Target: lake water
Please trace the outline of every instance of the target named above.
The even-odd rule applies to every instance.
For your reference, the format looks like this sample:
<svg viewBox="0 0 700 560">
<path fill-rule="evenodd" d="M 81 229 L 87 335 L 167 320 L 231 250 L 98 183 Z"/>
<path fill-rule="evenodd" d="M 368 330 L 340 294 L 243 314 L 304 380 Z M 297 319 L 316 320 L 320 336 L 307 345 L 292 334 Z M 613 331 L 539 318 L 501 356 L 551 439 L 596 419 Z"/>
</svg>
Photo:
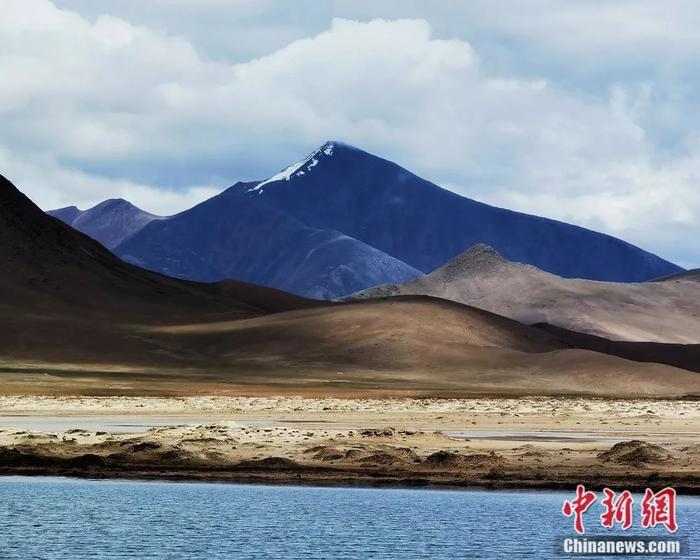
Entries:
<svg viewBox="0 0 700 560">
<path fill-rule="evenodd" d="M 557 536 L 575 536 L 570 521 L 560 514 L 563 500 L 571 497 L 571 493 L 295 487 L 247 485 L 73 480 L 69 479 L 8 477 L 0 479 L 0 558 L 6 560 L 39 558 L 48 560 L 88 558 L 93 559 L 303 559 L 307 558 L 352 559 L 562 558 L 554 552 Z M 700 498 L 681 497 L 677 507 L 680 532 L 691 552 L 686 558 L 700 557 Z M 585 520 L 590 525 L 596 525 L 597 512 L 588 511 Z M 627 533 L 648 535 L 654 532 L 638 529 Z"/>
</svg>

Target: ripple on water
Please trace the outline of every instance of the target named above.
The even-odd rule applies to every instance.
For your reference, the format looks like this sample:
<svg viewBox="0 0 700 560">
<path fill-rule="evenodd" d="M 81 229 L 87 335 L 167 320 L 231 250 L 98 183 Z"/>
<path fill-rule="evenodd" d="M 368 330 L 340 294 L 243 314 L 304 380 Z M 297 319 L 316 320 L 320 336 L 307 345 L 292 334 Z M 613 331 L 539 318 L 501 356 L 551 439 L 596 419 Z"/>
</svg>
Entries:
<svg viewBox="0 0 700 560">
<path fill-rule="evenodd" d="M 553 551 L 555 534 L 572 536 L 569 523 L 559 512 L 568 493 L 546 492 L 509 492 L 293 487 L 242 485 L 69 480 L 63 478 L 0 478 L 0 519 L 4 520 L 0 538 L 0 557 L 8 560 L 38 558 L 50 560 L 97 559 L 240 559 L 368 558 L 385 559 L 504 558 L 557 558 Z M 700 499 L 683 497 L 679 504 L 680 535 L 687 537 L 691 550 L 700 551 Z"/>
</svg>

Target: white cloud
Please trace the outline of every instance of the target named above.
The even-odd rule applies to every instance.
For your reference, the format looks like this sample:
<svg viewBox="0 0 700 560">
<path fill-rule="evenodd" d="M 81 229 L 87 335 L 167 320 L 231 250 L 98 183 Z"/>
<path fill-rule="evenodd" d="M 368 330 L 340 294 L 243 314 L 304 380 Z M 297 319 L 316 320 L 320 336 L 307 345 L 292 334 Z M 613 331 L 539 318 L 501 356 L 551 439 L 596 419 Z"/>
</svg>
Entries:
<svg viewBox="0 0 700 560">
<path fill-rule="evenodd" d="M 700 17 L 695 0 L 671 0 L 663 3 L 653 0 L 617 0 L 613 1 L 583 0 L 572 2 L 557 0 L 532 0 L 526 3 L 502 2 L 501 5 L 510 7 L 501 11 L 485 9 L 489 3 L 485 0 L 479 0 L 463 5 L 464 11 L 476 18 L 482 28 L 526 40 L 530 44 L 556 49 L 558 54 L 594 60 L 604 65 L 624 55 L 640 56 L 640 50 L 655 57 L 671 54 L 691 56 L 700 44 L 700 36 L 697 32 Z"/>
<path fill-rule="evenodd" d="M 653 134 L 662 113 L 667 123 L 678 120 L 675 103 L 655 84 L 611 84 L 604 96 L 562 87 L 551 77 L 524 78 L 516 72 L 497 71 L 464 39 L 434 38 L 430 24 L 421 19 L 356 21 L 335 19 L 325 31 L 294 41 L 266 55 L 239 64 L 208 57 L 185 38 L 111 15 L 84 16 L 57 8 L 47 0 L 9 0 L 9 17 L 0 17 L 0 120 L 0 153 L 4 170 L 45 208 L 74 203 L 85 206 L 107 197 L 121 196 L 160 214 L 174 212 L 235 181 L 267 177 L 330 137 L 342 139 L 393 160 L 415 172 L 468 196 L 608 231 L 690 263 L 697 248 L 692 240 L 655 238 L 649 234 L 652 227 L 684 237 L 699 233 L 700 203 L 697 193 L 700 150 L 690 136 L 677 139 L 682 151 L 669 156 Z M 576 22 L 582 26 L 595 12 L 590 6 L 565 9 L 567 3 L 554 6 L 545 23 L 536 25 L 517 10 L 505 15 L 498 29 L 522 36 L 538 36 L 541 44 L 564 45 Z M 654 20 L 654 13 L 643 18 L 629 40 L 641 41 L 664 34 Z M 621 23 L 625 12 L 604 7 L 599 10 L 605 22 L 595 34 Z M 183 193 L 166 188 L 184 184 Z M 240 9 L 254 10 L 248 1 Z"/>
<path fill-rule="evenodd" d="M 53 209 L 76 204 L 81 209 L 87 209 L 108 198 L 125 198 L 144 210 L 161 215 L 172 215 L 184 209 L 189 208 L 221 192 L 220 186 L 194 186 L 182 191 L 166 190 L 124 179 L 110 179 L 102 176 L 89 174 L 60 166 L 50 156 L 29 162 L 18 160 L 12 155 L 0 149 L 0 168 L 3 174 L 35 202 L 41 201 L 43 209 Z"/>
</svg>

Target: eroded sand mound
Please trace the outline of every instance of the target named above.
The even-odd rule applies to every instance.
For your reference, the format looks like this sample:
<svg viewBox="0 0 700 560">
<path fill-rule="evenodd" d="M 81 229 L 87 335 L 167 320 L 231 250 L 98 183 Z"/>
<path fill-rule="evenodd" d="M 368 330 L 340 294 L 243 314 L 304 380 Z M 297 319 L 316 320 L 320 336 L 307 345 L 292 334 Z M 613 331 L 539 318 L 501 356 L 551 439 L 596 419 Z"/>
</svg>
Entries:
<svg viewBox="0 0 700 560">
<path fill-rule="evenodd" d="M 0 474 L 181 479 L 334 484 L 469 485 L 496 487 L 573 488 L 583 480 L 592 487 L 623 487 L 636 490 L 652 487 L 674 486 L 681 491 L 700 491 L 699 461 L 692 431 L 688 428 L 686 410 L 674 412 L 682 416 L 670 419 L 662 414 L 635 415 L 638 410 L 649 410 L 650 405 L 660 414 L 662 405 L 646 403 L 642 409 L 614 407 L 609 414 L 602 411 L 608 401 L 572 402 L 562 408 L 549 428 L 556 427 L 578 406 L 584 409 L 576 418 L 588 424 L 588 429 L 598 429 L 612 417 L 647 433 L 650 428 L 664 434 L 664 442 L 675 432 L 675 439 L 663 447 L 637 439 L 613 445 L 605 441 L 591 441 L 589 436 L 573 431 L 569 439 L 540 442 L 536 447 L 514 433 L 512 441 L 503 440 L 502 422 L 510 416 L 511 429 L 524 430 L 521 436 L 532 433 L 520 423 L 529 415 L 527 404 L 517 413 L 503 405 L 487 414 L 491 428 L 499 427 L 491 439 L 453 437 L 416 419 L 417 411 L 391 420 L 396 429 L 387 429 L 379 422 L 374 429 L 365 412 L 356 424 L 343 415 L 341 424 L 329 422 L 285 425 L 257 425 L 231 421 L 153 428 L 142 433 L 113 433 L 76 429 L 53 433 L 0 428 Z M 465 418 L 478 417 L 472 405 L 454 417 L 455 425 L 465 425 Z M 548 407 L 529 422 L 540 427 L 556 410 Z M 451 413 L 442 411 L 437 416 L 431 411 L 423 419 L 438 422 Z M 657 420 L 666 423 L 657 427 Z"/>
<path fill-rule="evenodd" d="M 626 464 L 635 465 L 648 463 L 652 464 L 666 462 L 672 458 L 672 454 L 666 449 L 658 445 L 652 444 L 639 440 L 632 440 L 615 444 L 610 450 L 599 454 L 599 458 L 605 461 L 610 461 L 622 464 Z"/>
<path fill-rule="evenodd" d="M 506 462 L 502 456 L 494 452 L 486 454 L 475 454 L 463 455 L 458 453 L 442 451 L 439 451 L 428 456 L 425 461 L 426 465 L 438 467 L 467 468 L 472 468 L 476 469 L 485 468 L 490 468 L 504 465 Z"/>
</svg>

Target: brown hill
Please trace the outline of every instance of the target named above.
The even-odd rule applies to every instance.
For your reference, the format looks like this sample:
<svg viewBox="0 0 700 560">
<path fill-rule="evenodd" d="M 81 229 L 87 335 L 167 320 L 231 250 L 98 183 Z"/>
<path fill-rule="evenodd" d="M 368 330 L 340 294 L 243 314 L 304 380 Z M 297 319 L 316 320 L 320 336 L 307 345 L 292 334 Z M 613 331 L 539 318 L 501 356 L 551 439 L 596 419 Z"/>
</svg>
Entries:
<svg viewBox="0 0 700 560">
<path fill-rule="evenodd" d="M 669 275 L 653 280 L 653 282 L 668 282 L 689 281 L 700 282 L 700 268 L 684 271 Z"/>
<path fill-rule="evenodd" d="M 700 344 L 700 283 L 693 281 L 693 273 L 684 273 L 660 282 L 626 284 L 561 278 L 531 266 L 507 261 L 491 248 L 483 245 L 477 245 L 427 276 L 399 285 L 387 285 L 366 290 L 354 296 L 362 298 L 395 295 L 429 295 L 459 302 L 509 317 L 526 324 L 546 323 L 569 330 L 620 341 L 689 344 Z"/>
<path fill-rule="evenodd" d="M 660 363 L 700 373 L 700 344 L 680 344 L 666 343 L 613 341 L 592 335 L 571 331 L 547 324 L 536 324 L 535 327 L 551 334 L 562 342 L 572 347 L 612 355 L 639 362 L 645 362 Z"/>
<path fill-rule="evenodd" d="M 268 380 L 278 387 L 294 386 L 314 393 L 367 391 L 398 395 L 543 394 L 573 394 L 635 396 L 680 396 L 700 391 L 700 376 L 662 365 L 637 363 L 588 351 L 569 348 L 554 336 L 500 316 L 451 302 L 427 297 L 398 297 L 385 300 L 370 300 L 339 306 L 303 310 L 245 320 L 203 325 L 182 325 L 152 329 L 161 336 L 167 336 L 176 347 L 183 338 L 203 353 L 218 355 L 241 371 L 248 371 L 253 384 L 256 370 L 265 372 Z"/>
<path fill-rule="evenodd" d="M 135 320 L 166 321 L 179 316 L 229 315 L 233 317 L 246 317 L 307 306 L 311 302 L 286 293 L 239 282 L 225 282 L 214 284 L 200 284 L 173 279 L 137 268 L 118 259 L 98 243 L 44 213 L 6 179 L 0 175 L 0 260 L 3 264 L 3 272 L 0 276 L 0 307 L 48 315 L 64 314 L 75 315 L 110 313 Z"/>
<path fill-rule="evenodd" d="M 237 282 L 199 284 L 171 279 L 124 264 L 95 242 L 47 216 L 4 179 L 0 181 L 0 258 L 6 264 L 0 282 L 0 382 L 4 392 L 117 394 L 309 392 L 319 394 L 348 393 L 405 395 L 524 394 L 572 394 L 677 396 L 700 393 L 700 376 L 665 366 L 636 363 L 588 351 L 573 350 L 551 334 L 481 310 L 424 296 L 331 305 L 324 305 L 276 291 Z"/>
</svg>

